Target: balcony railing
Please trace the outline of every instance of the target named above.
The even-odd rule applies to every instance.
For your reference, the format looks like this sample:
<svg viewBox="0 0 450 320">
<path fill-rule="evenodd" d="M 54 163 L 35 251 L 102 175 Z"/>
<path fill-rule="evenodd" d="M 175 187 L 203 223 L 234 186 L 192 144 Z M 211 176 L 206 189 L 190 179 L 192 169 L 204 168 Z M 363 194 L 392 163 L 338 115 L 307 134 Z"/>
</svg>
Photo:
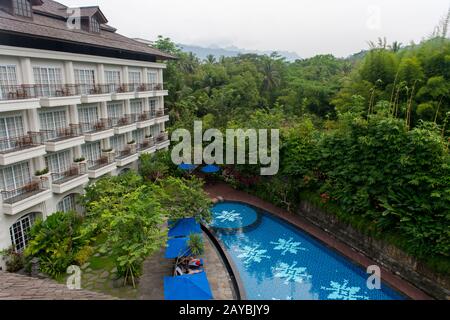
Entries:
<svg viewBox="0 0 450 320">
<path fill-rule="evenodd" d="M 52 178 L 52 183 L 58 185 L 59 185 L 71 180 L 87 173 L 87 164 L 85 163 L 78 163 L 73 165 L 69 168 L 69 169 L 63 172 L 59 173 L 53 173 L 51 174 Z"/>
<path fill-rule="evenodd" d="M 121 117 L 111 118 L 111 123 L 113 127 L 119 127 L 129 125 L 135 123 L 137 120 L 137 118 L 135 114 L 128 114 Z"/>
<path fill-rule="evenodd" d="M 140 151 L 145 150 L 151 148 L 155 145 L 154 139 L 152 138 L 145 138 L 142 143 L 138 143 L 137 148 Z"/>
<path fill-rule="evenodd" d="M 169 139 L 168 134 L 167 132 L 163 132 L 159 134 L 156 138 L 157 143 L 159 144 L 164 142 L 168 140 Z"/>
<path fill-rule="evenodd" d="M 137 145 L 128 145 L 130 146 L 126 146 L 123 150 L 116 152 L 116 159 L 124 159 L 128 157 L 137 153 L 136 146 Z"/>
<path fill-rule="evenodd" d="M 28 134 L 21 136 L 14 137 L 8 138 L 0 138 L 0 154 L 5 154 L 18 151 L 29 148 L 36 147 L 42 144 L 42 138 L 41 133 L 28 132 Z"/>
<path fill-rule="evenodd" d="M 106 130 L 113 128 L 112 122 L 112 118 L 104 118 L 93 122 L 86 123 L 82 123 L 80 124 L 82 133 L 89 133 L 98 132 Z"/>
<path fill-rule="evenodd" d="M 49 188 L 48 178 L 42 176 L 39 180 L 31 181 L 19 188 L 14 190 L 10 190 L 2 191 L 2 195 L 3 203 L 9 204 L 13 204 L 28 198 L 43 191 L 48 190 Z"/>
<path fill-rule="evenodd" d="M 79 95 L 89 95 L 115 93 L 140 92 L 149 91 L 156 91 L 163 90 L 163 86 L 161 83 L 153 84 L 127 83 L 129 84 L 96 84 L 37 84 L 7 85 L 0 85 L 0 100 L 18 100 L 45 97 L 63 97 Z"/>
<path fill-rule="evenodd" d="M 87 161 L 88 169 L 91 170 L 97 170 L 108 165 L 112 164 L 114 161 L 114 159 L 113 158 L 108 156 L 109 155 L 102 155 L 99 159 L 93 160 L 89 160 Z"/>
<path fill-rule="evenodd" d="M 0 88 L 0 100 L 14 100 L 27 99 L 36 98 L 37 96 L 36 90 L 35 86 L 31 85 L 1 85 Z"/>
<path fill-rule="evenodd" d="M 47 84 L 45 85 L 40 84 L 34 85 L 34 89 L 37 97 L 50 97 L 48 98 L 57 97 L 66 97 L 71 96 L 80 95 L 79 86 L 74 84 Z"/>
<path fill-rule="evenodd" d="M 57 130 L 41 130 L 42 137 L 44 142 L 55 142 L 68 139 L 74 138 L 79 136 L 82 134 L 81 125 L 77 124 L 79 125 L 70 124 L 69 127 L 56 129 Z"/>
<path fill-rule="evenodd" d="M 138 122 L 142 122 L 153 119 L 155 118 L 156 114 L 155 112 L 148 111 L 138 114 L 135 115 L 137 123 Z"/>
</svg>

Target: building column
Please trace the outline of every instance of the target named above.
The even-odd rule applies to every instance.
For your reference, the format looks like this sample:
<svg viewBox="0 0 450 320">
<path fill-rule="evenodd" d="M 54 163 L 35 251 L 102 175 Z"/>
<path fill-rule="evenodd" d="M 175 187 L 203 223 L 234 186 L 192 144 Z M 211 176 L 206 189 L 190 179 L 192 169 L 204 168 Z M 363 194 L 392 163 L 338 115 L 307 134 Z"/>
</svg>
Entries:
<svg viewBox="0 0 450 320">
<path fill-rule="evenodd" d="M 123 83 L 125 84 L 129 84 L 129 70 L 128 66 L 123 66 L 122 69 Z"/>
<path fill-rule="evenodd" d="M 148 80 L 148 68 L 143 68 L 143 77 L 142 81 L 143 80 L 142 82 L 145 84 L 148 84 L 149 83 Z"/>
<path fill-rule="evenodd" d="M 76 84 L 75 77 L 73 62 L 71 61 L 66 61 L 64 62 L 65 78 L 66 84 Z"/>
<path fill-rule="evenodd" d="M 131 105 L 130 100 L 125 100 L 124 103 L 124 114 L 131 114 Z"/>
<path fill-rule="evenodd" d="M 30 58 L 20 58 L 20 63 L 22 74 L 22 80 L 23 84 L 28 84 L 32 85 L 35 84 L 34 79 L 33 71 Z"/>
<path fill-rule="evenodd" d="M 70 124 L 72 124 L 76 125 L 80 123 L 79 118 L 78 112 L 78 108 L 77 105 L 70 105 L 69 108 L 69 120 Z"/>
<path fill-rule="evenodd" d="M 143 111 L 145 112 L 149 112 L 150 110 L 149 104 L 149 100 L 150 99 L 146 98 L 144 99 L 143 100 Z"/>
<path fill-rule="evenodd" d="M 98 64 L 97 68 L 98 72 L 97 79 L 98 84 L 106 84 L 105 75 L 105 71 L 104 64 Z"/>
<path fill-rule="evenodd" d="M 100 118 L 102 118 L 107 119 L 108 117 L 107 102 L 100 102 Z"/>
</svg>

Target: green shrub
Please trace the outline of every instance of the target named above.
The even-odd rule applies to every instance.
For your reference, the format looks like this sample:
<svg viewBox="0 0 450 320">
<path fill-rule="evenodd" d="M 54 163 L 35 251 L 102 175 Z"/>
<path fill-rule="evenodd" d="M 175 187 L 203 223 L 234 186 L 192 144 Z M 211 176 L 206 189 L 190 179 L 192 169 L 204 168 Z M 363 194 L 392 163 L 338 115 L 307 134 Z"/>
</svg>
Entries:
<svg viewBox="0 0 450 320">
<path fill-rule="evenodd" d="M 204 244 L 203 239 L 201 234 L 190 234 L 189 236 L 188 245 L 192 254 L 195 256 L 199 256 L 203 254 L 204 250 Z"/>
<path fill-rule="evenodd" d="M 84 246 L 83 248 L 78 251 L 75 255 L 74 259 L 77 264 L 77 265 L 81 266 L 85 264 L 87 262 L 94 252 L 94 249 L 90 246 Z"/>
<path fill-rule="evenodd" d="M 17 252 L 12 246 L 11 248 L 1 251 L 0 252 L 0 256 L 1 256 L 5 259 L 6 269 L 9 272 L 16 272 L 22 269 L 25 265 L 25 260 L 23 255 L 21 252 Z"/>
<path fill-rule="evenodd" d="M 88 242 L 81 234 L 82 217 L 74 212 L 65 213 L 63 212 L 57 212 L 47 218 L 45 221 L 39 220 L 34 224 L 30 231 L 30 240 L 25 251 L 26 257 L 35 257 L 39 258 L 41 271 L 55 278 L 66 272 L 67 267 L 76 263 L 75 258 L 77 252 L 83 248 Z"/>
</svg>

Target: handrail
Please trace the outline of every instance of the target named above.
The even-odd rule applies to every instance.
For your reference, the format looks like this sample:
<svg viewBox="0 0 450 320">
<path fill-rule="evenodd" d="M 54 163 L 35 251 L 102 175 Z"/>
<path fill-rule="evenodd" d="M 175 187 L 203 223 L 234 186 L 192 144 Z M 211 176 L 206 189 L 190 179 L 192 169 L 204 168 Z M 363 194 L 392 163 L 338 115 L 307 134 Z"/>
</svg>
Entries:
<svg viewBox="0 0 450 320">
<path fill-rule="evenodd" d="M 42 137 L 44 142 L 49 142 L 62 139 L 67 139 L 77 137 L 81 135 L 81 125 L 79 124 L 70 124 L 69 127 L 61 128 L 59 128 L 55 130 L 41 130 Z"/>
<path fill-rule="evenodd" d="M 83 133 L 87 133 L 98 132 L 106 130 L 113 128 L 113 122 L 111 118 L 103 118 L 96 121 L 87 123 L 85 122 L 80 123 L 81 127 L 81 132 Z"/>
<path fill-rule="evenodd" d="M 154 83 L 150 84 L 146 83 L 128 83 L 124 84 L 112 83 L 101 84 L 93 83 L 91 84 L 32 84 L 10 85 L 0 85 L 0 100 L 18 100 L 47 97 L 49 98 L 58 97 L 64 97 L 82 95 L 89 95 L 115 93 L 142 92 L 149 91 L 158 91 L 163 90 L 163 83 Z"/>
<path fill-rule="evenodd" d="M 87 172 L 87 164 L 85 163 L 76 163 L 78 164 L 73 164 L 69 169 L 63 172 L 57 173 L 53 173 L 51 174 L 52 178 L 52 183 L 54 184 L 58 184 L 75 177 L 86 174 Z"/>
<path fill-rule="evenodd" d="M 15 137 L 5 138 L 0 138 L 0 154 L 10 153 L 15 151 L 42 145 L 42 134 L 37 132 L 29 132 L 28 134 Z"/>
<path fill-rule="evenodd" d="M 29 181 L 21 187 L 11 190 L 5 190 L 1 191 L 3 202 L 10 204 L 15 203 L 21 201 L 38 192 L 43 191 L 49 189 L 48 181 L 48 177 L 39 177 L 39 180 L 31 180 Z"/>
</svg>

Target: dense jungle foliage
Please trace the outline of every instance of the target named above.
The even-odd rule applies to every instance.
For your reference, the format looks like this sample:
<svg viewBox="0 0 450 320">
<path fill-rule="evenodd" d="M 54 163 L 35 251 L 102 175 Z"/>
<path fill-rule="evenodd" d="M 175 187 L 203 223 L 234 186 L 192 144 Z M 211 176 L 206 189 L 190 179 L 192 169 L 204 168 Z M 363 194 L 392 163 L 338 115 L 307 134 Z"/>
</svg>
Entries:
<svg viewBox="0 0 450 320">
<path fill-rule="evenodd" d="M 381 237 L 399 246 L 441 272 L 448 273 L 450 269 L 450 180 L 449 131 L 450 109 L 450 41 L 446 36 L 446 27 L 444 33 L 436 34 L 418 44 L 403 45 L 395 42 L 389 46 L 384 38 L 370 45 L 370 49 L 348 58 L 337 58 L 331 55 L 321 55 L 289 63 L 275 53 L 269 56 L 247 54 L 236 57 L 216 59 L 212 56 L 201 62 L 194 54 L 182 52 L 169 38 L 159 37 L 155 46 L 178 56 L 178 60 L 169 62 L 164 84 L 170 93 L 166 102 L 171 114 L 171 130 L 178 128 L 192 128 L 193 120 L 203 120 L 203 130 L 210 128 L 272 128 L 281 129 L 280 172 L 274 177 L 260 177 L 258 166 L 227 166 L 222 173 L 226 181 L 276 204 L 294 211 L 300 200 L 306 199 L 324 207 L 331 213 L 362 231 L 377 237 Z"/>
</svg>

